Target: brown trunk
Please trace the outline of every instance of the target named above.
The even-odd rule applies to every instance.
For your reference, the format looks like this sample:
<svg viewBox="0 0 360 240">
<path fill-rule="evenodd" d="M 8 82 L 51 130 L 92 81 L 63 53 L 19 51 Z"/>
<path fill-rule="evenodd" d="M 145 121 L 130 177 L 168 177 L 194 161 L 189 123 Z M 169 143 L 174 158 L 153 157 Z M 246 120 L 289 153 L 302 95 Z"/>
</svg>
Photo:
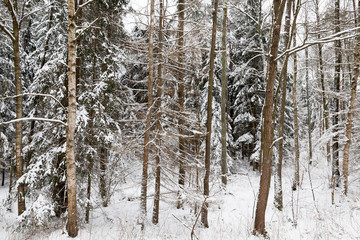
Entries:
<svg viewBox="0 0 360 240">
<path fill-rule="evenodd" d="M 12 41 L 13 47 L 13 57 L 15 76 L 15 94 L 19 96 L 22 92 L 21 66 L 20 61 L 20 26 L 18 20 L 18 1 L 14 0 L 12 3 L 8 0 L 3 0 L 11 16 L 12 20 L 12 35 L 8 34 Z M 20 179 L 23 174 L 23 169 L 22 146 L 22 122 L 20 121 L 15 123 L 15 138 L 16 160 L 16 166 L 17 180 Z M 20 215 L 26 210 L 24 184 L 20 183 L 18 186 L 18 215 Z M 16 119 L 22 119 L 22 96 L 16 98 Z M 1 29 L 5 30 L 3 27 Z"/>
<path fill-rule="evenodd" d="M 284 143 L 283 139 L 284 135 L 285 110 L 286 105 L 287 85 L 287 69 L 288 57 L 286 57 L 283 68 L 282 81 L 282 95 L 280 115 L 279 124 L 279 139 L 280 137 L 279 144 L 279 157 L 275 165 L 274 187 L 275 191 L 274 202 L 277 209 L 281 211 L 283 207 L 282 181 L 282 173 L 283 151 L 283 147 Z M 292 5 L 293 0 L 287 0 L 286 9 L 285 24 L 284 29 L 285 33 L 284 38 L 284 43 L 286 50 L 291 46 L 288 46 L 290 40 L 290 21 Z"/>
<path fill-rule="evenodd" d="M 223 4 L 223 8 L 222 31 L 222 77 L 221 84 L 222 82 L 221 97 L 221 140 L 222 144 L 221 165 L 221 174 L 222 172 L 221 180 L 224 188 L 226 187 L 227 183 L 227 167 L 226 148 L 227 144 L 226 139 L 226 133 L 227 131 L 226 126 L 227 124 L 226 113 L 227 93 L 226 95 L 227 89 L 227 78 L 226 74 L 227 70 L 226 47 L 226 37 L 227 15 L 227 0 L 225 0 Z"/>
<path fill-rule="evenodd" d="M 309 63 L 308 48 L 306 48 L 305 51 L 305 68 L 306 74 L 305 72 L 306 83 L 306 87 L 307 105 L 307 116 L 308 134 L 308 138 L 309 150 L 308 148 L 309 154 L 309 164 L 312 164 L 312 146 L 311 121 L 311 113 L 310 102 L 309 83 Z"/>
<path fill-rule="evenodd" d="M 161 111 L 163 86 L 162 73 L 162 65 L 163 59 L 162 61 L 163 31 L 163 16 L 164 12 L 163 5 L 163 0 L 160 0 L 160 5 L 159 28 L 159 34 L 158 61 L 157 98 L 156 106 L 157 110 L 156 117 L 156 139 L 155 137 L 156 145 L 156 151 L 155 162 L 156 166 L 155 187 L 154 205 L 153 212 L 153 216 L 152 220 L 153 224 L 157 224 L 159 221 L 159 209 L 160 199 L 161 169 L 160 165 L 161 145 L 162 128 L 161 123 L 161 117 L 162 113 Z"/>
<path fill-rule="evenodd" d="M 264 235 L 266 234 L 265 227 L 265 215 L 270 186 L 272 159 L 272 143 L 273 139 L 272 134 L 272 125 L 273 127 L 272 118 L 273 108 L 274 88 L 277 69 L 277 62 L 276 58 L 278 54 L 278 49 L 280 37 L 281 23 L 285 5 L 285 1 L 281 2 L 280 0 L 273 0 L 274 16 L 274 24 L 272 35 L 272 39 L 269 62 L 269 71 L 266 88 L 265 99 L 265 104 L 263 110 L 263 117 L 264 121 L 262 134 L 263 136 L 263 149 L 262 172 L 260 182 L 260 186 L 256 209 L 254 229 L 254 234 L 258 233 Z"/>
<path fill-rule="evenodd" d="M 205 161 L 205 166 L 204 187 L 204 196 L 206 199 L 209 195 L 210 162 L 211 148 L 211 138 L 212 116 L 212 93 L 214 78 L 214 72 L 215 52 L 216 36 L 217 22 L 218 0 L 214 0 L 214 4 L 212 24 L 212 36 L 211 40 L 210 59 L 209 81 L 208 92 L 208 96 L 207 117 L 207 121 L 206 125 L 207 127 L 206 138 Z M 205 201 L 202 207 L 201 221 L 204 227 L 209 228 L 208 219 L 208 203 L 205 198 Z"/>
<path fill-rule="evenodd" d="M 76 118 L 76 35 L 75 10 L 75 0 L 68 0 L 68 114 L 67 129 L 66 152 L 67 181 L 68 205 L 68 220 L 66 228 L 70 237 L 76 237 L 78 233 L 77 220 L 77 215 L 76 182 L 76 174 L 75 151 L 75 140 Z"/>
<path fill-rule="evenodd" d="M 297 82 L 297 55 L 295 52 L 293 56 L 294 63 L 293 88 L 292 87 L 293 96 L 292 94 L 294 109 L 294 137 L 295 157 L 295 174 L 294 181 L 292 189 L 296 190 L 299 185 L 299 155 L 300 157 L 299 148 L 299 127 L 298 118 L 297 97 L 297 91 L 296 93 L 297 86 L 296 88 Z M 296 46 L 296 34 L 294 34 L 294 42 L 293 46 Z"/>
<path fill-rule="evenodd" d="M 184 66 L 184 24 L 185 16 L 184 18 L 185 0 L 179 0 L 178 7 L 178 20 L 179 18 L 178 27 L 178 66 L 178 94 L 179 108 L 180 114 L 178 122 L 179 126 L 179 151 L 180 155 L 179 160 L 179 185 L 180 189 L 184 189 L 185 179 L 185 170 L 184 166 L 185 154 L 185 141 L 184 137 L 183 137 L 185 133 L 184 128 L 185 121 L 184 120 L 184 74 L 183 70 Z M 177 208 L 182 207 L 182 203 L 181 199 L 179 199 Z"/>
<path fill-rule="evenodd" d="M 141 194 L 141 207 L 140 205 L 141 211 L 141 229 L 144 230 L 145 224 L 145 218 L 147 211 L 147 191 L 148 169 L 149 149 L 150 137 L 151 117 L 152 105 L 153 83 L 153 55 L 154 21 L 154 0 L 151 0 L 150 15 L 150 25 L 149 48 L 149 65 L 148 88 L 148 103 L 146 119 L 146 126 L 144 140 L 144 144 L 143 167 L 142 173 Z"/>
<path fill-rule="evenodd" d="M 90 208 L 91 207 L 90 203 L 91 193 L 91 176 L 93 168 L 94 162 L 93 156 L 89 154 L 88 157 L 88 169 L 87 190 L 87 203 L 85 217 L 85 222 L 87 223 L 89 222 Z M 96 56 L 97 48 L 97 44 L 98 30 L 95 30 L 95 35 L 93 41 L 93 46 L 94 54 L 92 68 L 92 84 L 94 87 L 96 75 L 96 66 L 97 60 Z M 93 126 L 94 124 L 95 110 L 93 106 L 90 110 L 89 133 L 91 139 L 94 135 Z M 94 103 L 91 105 L 94 106 Z"/>
<path fill-rule="evenodd" d="M 336 96 L 334 100 L 335 102 L 335 110 L 333 118 L 334 135 L 333 138 L 333 151 L 332 174 L 332 178 L 336 177 L 335 178 L 335 182 L 336 186 L 339 186 L 340 177 L 339 164 L 339 126 L 340 105 L 340 101 L 339 96 Z M 341 93 L 340 92 L 340 80 L 342 56 L 341 51 L 341 41 L 336 39 L 335 44 L 335 68 L 334 85 L 334 89 L 337 94 Z M 335 28 L 335 33 L 340 32 L 340 1 L 336 0 L 335 3 L 335 22 L 334 20 Z"/>
<path fill-rule="evenodd" d="M 324 131 L 326 134 L 329 128 L 329 109 L 328 102 L 326 98 L 325 89 L 325 82 L 324 67 L 322 53 L 322 44 L 318 44 L 319 65 L 320 79 L 322 95 L 323 112 L 324 118 Z M 320 21 L 319 4 L 319 0 L 316 0 L 315 9 L 318 28 L 318 31 L 320 31 Z M 327 160 L 329 164 L 331 160 L 330 143 L 328 140 L 326 144 Z M 317 37 L 319 40 L 321 37 L 320 32 Z"/>
<path fill-rule="evenodd" d="M 100 195 L 102 199 L 102 203 L 103 207 L 107 207 L 108 205 L 108 196 L 107 185 L 106 176 L 108 159 L 107 158 L 107 151 L 105 147 L 103 145 L 100 150 L 100 180 L 99 178 L 100 185 L 99 187 L 100 191 Z"/>
<path fill-rule="evenodd" d="M 351 140 L 352 127 L 354 108 L 356 97 L 357 81 L 360 72 L 359 68 L 360 60 L 360 38 L 359 34 L 356 38 L 354 56 L 354 67 L 352 79 L 351 83 L 350 104 L 348 112 L 348 116 L 346 126 L 346 130 L 345 134 L 346 138 L 346 142 L 344 148 L 343 168 L 344 180 L 344 194 L 347 195 L 348 191 L 348 179 L 349 171 L 348 173 L 349 163 L 349 155 Z M 360 1 L 358 1 L 358 14 L 356 14 L 356 10 L 355 1 L 353 1 L 355 25 L 355 27 L 359 27 L 360 17 Z"/>
</svg>

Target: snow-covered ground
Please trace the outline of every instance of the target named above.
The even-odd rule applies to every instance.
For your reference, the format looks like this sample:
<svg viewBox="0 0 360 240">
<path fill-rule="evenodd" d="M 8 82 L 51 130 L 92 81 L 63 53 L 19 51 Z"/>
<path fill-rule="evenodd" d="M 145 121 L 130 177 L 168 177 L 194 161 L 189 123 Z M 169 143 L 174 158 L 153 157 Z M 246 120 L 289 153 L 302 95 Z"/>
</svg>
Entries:
<svg viewBox="0 0 360 240">
<path fill-rule="evenodd" d="M 301 168 L 301 188 L 297 191 L 291 191 L 291 187 L 294 168 L 286 166 L 283 172 L 284 208 L 282 212 L 278 211 L 273 205 L 273 187 L 271 188 L 266 216 L 266 228 L 270 239 L 360 239 L 360 189 L 359 178 L 350 178 L 350 191 L 348 197 L 344 197 L 339 189 L 335 193 L 335 204 L 331 205 L 331 189 L 328 184 L 329 172 L 329 166 L 315 162 L 310 168 L 313 188 L 312 189 L 310 184 L 307 164 L 303 164 Z M 153 199 L 149 198 L 148 207 L 148 221 L 144 232 L 141 232 L 140 227 L 137 223 L 139 214 L 140 175 L 133 175 L 127 183 L 120 185 L 111 200 L 109 208 L 97 207 L 91 213 L 91 220 L 89 224 L 82 224 L 77 239 L 95 240 L 100 239 L 190 239 L 191 230 L 196 220 L 193 207 L 185 204 L 184 209 L 177 209 L 175 203 L 169 199 L 175 199 L 175 195 L 163 194 L 161 203 L 160 222 L 157 226 L 151 225 L 151 219 Z M 194 239 L 262 239 L 262 237 L 252 235 L 255 207 L 255 197 L 258 193 L 259 177 L 257 173 L 243 169 L 243 174 L 233 175 L 229 179 L 228 189 L 226 193 L 216 190 L 215 184 L 211 191 L 215 195 L 210 198 L 209 221 L 210 228 L 206 229 L 197 226 Z M 22 233 L 14 230 L 17 220 L 15 204 L 11 213 L 4 208 L 3 203 L 7 196 L 8 186 L 0 187 L 0 239 L 69 239 L 64 231 L 64 222 L 52 223 L 47 229 L 35 228 L 30 232 Z M 312 193 L 313 189 L 315 201 Z"/>
</svg>

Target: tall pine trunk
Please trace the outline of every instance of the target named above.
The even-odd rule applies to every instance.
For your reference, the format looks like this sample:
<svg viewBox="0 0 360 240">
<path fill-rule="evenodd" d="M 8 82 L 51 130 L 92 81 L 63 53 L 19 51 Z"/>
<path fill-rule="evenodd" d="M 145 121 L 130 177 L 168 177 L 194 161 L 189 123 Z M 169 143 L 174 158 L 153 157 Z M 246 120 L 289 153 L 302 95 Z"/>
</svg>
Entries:
<svg viewBox="0 0 360 240">
<path fill-rule="evenodd" d="M 158 39 L 159 43 L 158 52 L 158 65 L 157 88 L 157 99 L 156 106 L 157 110 L 156 117 L 156 135 L 155 139 L 156 143 L 156 149 L 155 164 L 156 168 L 155 185 L 155 193 L 154 200 L 153 215 L 152 220 L 153 224 L 157 224 L 159 221 L 159 213 L 160 195 L 161 165 L 160 167 L 161 144 L 162 128 L 161 121 L 162 111 L 161 107 L 162 103 L 163 87 L 162 70 L 163 62 L 162 58 L 163 36 L 163 16 L 164 12 L 163 5 L 163 0 L 160 0 L 160 5 L 159 28 L 159 32 Z"/>
<path fill-rule="evenodd" d="M 353 75 L 351 81 L 350 105 L 348 112 L 348 116 L 346 126 L 346 130 L 345 134 L 346 138 L 346 142 L 344 148 L 343 166 L 344 184 L 344 194 L 347 195 L 348 191 L 348 179 L 349 171 L 348 173 L 349 165 L 349 154 L 351 141 L 352 125 L 353 120 L 354 108 L 356 97 L 357 82 L 360 72 L 359 68 L 360 60 L 360 34 L 356 37 L 354 56 L 354 60 Z M 360 0 L 358 2 L 358 11 L 356 15 L 356 10 L 355 1 L 353 1 L 354 13 L 354 17 L 355 27 L 359 27 L 360 17 Z M 359 34 L 359 30 L 357 30 L 358 34 Z"/>
<path fill-rule="evenodd" d="M 210 166 L 211 144 L 211 138 L 212 116 L 212 92 L 214 79 L 215 51 L 216 38 L 217 22 L 218 0 L 214 0 L 214 4 L 212 24 L 211 48 L 210 51 L 210 62 L 209 77 L 208 92 L 207 103 L 208 101 L 207 112 L 207 120 L 206 125 L 207 129 L 206 134 L 205 160 L 205 166 L 204 187 L 204 197 L 207 198 L 209 195 L 210 190 L 209 186 L 210 172 Z M 202 208 L 201 221 L 205 228 L 209 228 L 208 219 L 208 203 L 206 198 Z"/>
<path fill-rule="evenodd" d="M 150 13 L 150 30 L 148 50 L 149 56 L 149 65 L 148 88 L 148 101 L 146 119 L 146 126 L 144 140 L 143 168 L 142 171 L 141 194 L 141 203 L 140 207 L 141 211 L 141 229 L 144 230 L 145 224 L 145 219 L 147 211 L 147 191 L 148 171 L 149 149 L 150 138 L 151 118 L 152 107 L 153 81 L 153 53 L 154 31 L 154 0 L 151 0 Z"/>
<path fill-rule="evenodd" d="M 3 1 L 11 16 L 12 20 L 12 33 L 5 31 L 3 26 L 1 29 L 9 36 L 12 41 L 13 49 L 13 59 L 15 75 L 15 95 L 21 95 L 22 93 L 21 65 L 20 60 L 20 27 L 18 11 L 18 1 L 16 0 L 12 2 L 8 0 L 3 0 Z M 16 165 L 17 181 L 21 178 L 23 174 L 23 169 L 22 144 L 22 121 L 15 122 L 15 147 Z M 18 215 L 20 215 L 26 210 L 24 184 L 19 182 L 18 187 Z M 22 96 L 17 96 L 16 99 L 16 119 L 22 119 L 23 115 Z"/>
<path fill-rule="evenodd" d="M 299 185 L 300 180 L 299 177 L 300 176 L 299 171 L 300 171 L 299 166 L 299 159 L 300 155 L 299 146 L 299 128 L 298 117 L 297 96 L 297 66 L 297 53 L 294 53 L 293 58 L 293 68 L 294 66 L 293 80 L 292 95 L 294 111 L 294 138 L 295 158 L 295 169 L 294 180 L 292 188 L 294 190 L 296 190 Z M 296 32 L 294 35 L 293 46 L 296 46 Z"/>
<path fill-rule="evenodd" d="M 185 156 L 185 144 L 184 133 L 185 135 L 184 126 L 185 123 L 184 118 L 184 70 L 183 72 L 184 66 L 184 22 L 185 18 L 184 16 L 185 4 L 185 0 L 179 0 L 178 5 L 178 44 L 177 48 L 178 60 L 178 91 L 179 113 L 179 118 L 178 122 L 179 132 L 179 177 L 178 184 L 179 182 L 180 191 L 182 191 L 184 187 L 185 181 L 185 168 L 184 164 Z M 183 207 L 182 206 L 181 193 L 179 193 L 179 198 L 177 208 Z"/>
<path fill-rule="evenodd" d="M 227 184 L 227 158 L 226 149 L 227 143 L 226 139 L 227 121 L 226 115 L 227 95 L 227 70 L 226 47 L 226 37 L 227 15 L 227 0 L 224 0 L 223 7 L 222 31 L 222 77 L 221 84 L 222 82 L 221 97 L 221 140 L 222 144 L 221 163 L 221 172 L 222 174 L 221 179 L 224 189 Z"/>
<path fill-rule="evenodd" d="M 333 151 L 332 174 L 332 179 L 335 179 L 335 184 L 338 188 L 340 179 L 339 162 L 339 128 L 340 106 L 340 100 L 338 95 L 334 98 L 335 104 L 335 109 L 333 119 L 333 127 L 334 131 L 333 142 Z M 336 94 L 340 93 L 341 64 L 342 60 L 341 47 L 341 41 L 336 39 L 335 44 L 335 67 L 334 86 L 334 90 Z M 335 17 L 334 21 L 335 27 L 335 33 L 340 32 L 340 0 L 335 0 Z"/>
<path fill-rule="evenodd" d="M 275 205 L 277 209 L 281 211 L 283 207 L 282 181 L 282 172 L 283 152 L 284 140 L 283 142 L 284 134 L 285 110 L 286 105 L 287 85 L 287 71 L 288 57 L 287 55 L 283 66 L 282 83 L 282 95 L 280 115 L 279 124 L 279 156 L 277 161 L 275 165 L 275 174 L 274 178 L 275 178 L 274 184 L 275 192 Z M 288 45 L 290 41 L 290 23 L 292 4 L 293 0 L 287 0 L 286 9 L 285 23 L 284 30 L 285 30 L 284 41 L 285 48 L 288 49 L 289 47 Z"/>
<path fill-rule="evenodd" d="M 256 209 L 254 229 L 254 234 L 258 233 L 264 235 L 266 234 L 265 227 L 265 215 L 270 186 L 272 159 L 272 144 L 273 140 L 272 127 L 273 126 L 272 119 L 273 108 L 274 88 L 277 69 L 277 59 L 280 36 L 281 24 L 285 5 L 285 1 L 277 0 L 273 0 L 274 18 L 274 24 L 272 32 L 272 38 L 269 62 L 269 71 L 266 88 L 265 99 L 265 104 L 263 110 L 263 121 L 264 119 L 262 134 L 263 141 L 262 152 L 262 172 L 260 180 L 260 186 Z"/>
<path fill-rule="evenodd" d="M 76 237 L 78 233 L 77 220 L 77 213 L 76 186 L 76 175 L 75 152 L 75 140 L 76 118 L 76 43 L 75 0 L 68 0 L 68 114 L 67 129 L 66 152 L 67 181 L 68 207 L 68 220 L 66 228 L 70 237 Z"/>
<path fill-rule="evenodd" d="M 323 56 L 322 45 L 320 42 L 318 45 L 317 43 L 318 49 L 319 66 L 321 90 L 323 110 L 325 132 L 326 134 L 329 128 L 329 111 L 328 100 L 326 99 L 325 88 L 325 78 L 324 69 Z M 316 0 L 315 9 L 316 16 L 318 28 L 319 32 L 320 31 L 320 27 L 319 29 L 320 23 L 319 2 L 319 0 Z M 326 141 L 326 148 L 327 160 L 329 164 L 331 160 L 331 158 L 330 141 Z M 321 37 L 320 32 L 317 36 L 318 39 L 322 38 Z"/>
</svg>

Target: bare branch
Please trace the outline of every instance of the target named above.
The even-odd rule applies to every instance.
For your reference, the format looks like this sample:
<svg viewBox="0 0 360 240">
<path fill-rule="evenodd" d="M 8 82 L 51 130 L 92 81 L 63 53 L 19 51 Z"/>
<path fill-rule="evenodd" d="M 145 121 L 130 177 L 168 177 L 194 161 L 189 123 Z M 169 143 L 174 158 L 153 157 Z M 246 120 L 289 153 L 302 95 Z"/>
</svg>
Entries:
<svg viewBox="0 0 360 240">
<path fill-rule="evenodd" d="M 89 4 L 97 0 L 90 0 L 88 1 L 87 2 L 80 5 L 76 11 L 74 15 L 75 17 L 79 14 L 80 10 Z"/>
<path fill-rule="evenodd" d="M 8 28 L 4 25 L 0 23 L 0 28 L 5 34 L 9 36 L 12 41 L 16 40 L 15 39 L 15 38 Z"/>
<path fill-rule="evenodd" d="M 67 126 L 67 124 L 60 120 L 55 119 L 39 118 L 19 118 L 21 119 L 16 119 L 6 122 L 0 122 L 0 126 L 14 123 L 18 122 L 29 121 L 38 121 L 49 122 L 61 124 L 65 126 Z"/>
<path fill-rule="evenodd" d="M 342 37 L 339 36 L 344 35 L 344 34 L 359 30 L 360 28 L 360 27 L 355 27 L 357 28 L 348 29 L 331 35 L 314 41 L 306 41 L 302 43 L 304 44 L 299 45 L 285 51 L 281 54 L 275 59 L 276 61 L 285 56 L 286 55 L 290 55 L 316 44 L 322 43 L 326 43 L 333 42 L 339 40 L 343 40 L 359 36 L 359 34 L 350 35 Z"/>
<path fill-rule="evenodd" d="M 12 96 L 0 97 L 0 100 L 2 100 L 14 98 L 25 96 L 36 96 L 49 97 L 56 101 L 56 102 L 60 104 L 61 107 L 65 109 L 65 108 L 59 100 L 53 96 L 49 94 L 45 94 L 33 93 L 25 93 L 21 94 Z"/>
</svg>

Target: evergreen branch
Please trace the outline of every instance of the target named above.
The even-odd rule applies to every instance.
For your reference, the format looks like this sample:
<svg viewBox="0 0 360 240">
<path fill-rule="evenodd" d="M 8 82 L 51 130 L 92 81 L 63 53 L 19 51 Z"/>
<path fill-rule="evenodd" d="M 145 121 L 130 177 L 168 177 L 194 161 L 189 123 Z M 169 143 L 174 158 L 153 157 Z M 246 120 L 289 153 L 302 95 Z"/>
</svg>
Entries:
<svg viewBox="0 0 360 240">
<path fill-rule="evenodd" d="M 81 30 L 77 35 L 76 39 L 75 39 L 76 41 L 80 39 L 79 38 L 83 35 L 82 34 L 92 27 L 96 22 L 97 20 L 98 22 L 99 18 L 96 18 L 94 21 L 89 24 L 86 28 Z"/>
<path fill-rule="evenodd" d="M 21 94 L 12 96 L 0 97 L 0 100 L 2 100 L 14 98 L 25 96 L 36 96 L 49 97 L 51 98 L 60 104 L 61 107 L 65 109 L 65 108 L 59 100 L 53 96 L 49 94 L 45 94 L 33 93 L 25 93 Z"/>
<path fill-rule="evenodd" d="M 27 121 L 38 121 L 49 122 L 63 124 L 61 125 L 67 126 L 67 124 L 60 120 L 54 119 L 40 118 L 36 118 L 32 117 L 34 118 L 24 118 L 16 119 L 5 122 L 0 122 L 0 126 L 14 123 L 18 122 Z"/>
</svg>

